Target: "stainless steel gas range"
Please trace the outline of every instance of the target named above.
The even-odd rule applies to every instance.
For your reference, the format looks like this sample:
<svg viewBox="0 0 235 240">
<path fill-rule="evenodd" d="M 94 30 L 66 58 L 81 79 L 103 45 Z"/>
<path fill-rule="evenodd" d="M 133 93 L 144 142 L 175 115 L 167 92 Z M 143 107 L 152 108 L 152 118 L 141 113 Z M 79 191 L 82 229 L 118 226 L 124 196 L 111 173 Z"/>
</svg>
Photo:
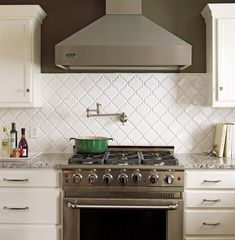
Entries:
<svg viewBox="0 0 235 240">
<path fill-rule="evenodd" d="M 182 195 L 184 183 L 184 168 L 178 165 L 178 160 L 174 157 L 174 147 L 141 147 L 111 146 L 106 153 L 98 154 L 92 154 L 78 153 L 69 159 L 69 165 L 63 168 L 63 189 L 64 193 L 63 214 L 63 232 L 64 240 L 104 240 L 125 240 L 129 239 L 144 240 L 183 240 L 183 202 Z"/>
</svg>

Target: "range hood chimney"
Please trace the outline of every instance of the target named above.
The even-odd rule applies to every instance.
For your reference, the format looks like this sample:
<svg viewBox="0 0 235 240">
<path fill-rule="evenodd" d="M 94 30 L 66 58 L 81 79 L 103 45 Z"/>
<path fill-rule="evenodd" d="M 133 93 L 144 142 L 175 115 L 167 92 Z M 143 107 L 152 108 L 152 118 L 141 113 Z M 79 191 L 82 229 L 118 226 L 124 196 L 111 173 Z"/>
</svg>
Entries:
<svg viewBox="0 0 235 240">
<path fill-rule="evenodd" d="M 179 71 L 191 65 L 191 55 L 192 49 L 191 45 L 177 37 L 160 26 L 142 15 L 142 4 L 141 0 L 106 0 L 106 15 L 59 43 L 55 47 L 55 62 L 56 66 L 69 70 L 122 71 Z"/>
</svg>

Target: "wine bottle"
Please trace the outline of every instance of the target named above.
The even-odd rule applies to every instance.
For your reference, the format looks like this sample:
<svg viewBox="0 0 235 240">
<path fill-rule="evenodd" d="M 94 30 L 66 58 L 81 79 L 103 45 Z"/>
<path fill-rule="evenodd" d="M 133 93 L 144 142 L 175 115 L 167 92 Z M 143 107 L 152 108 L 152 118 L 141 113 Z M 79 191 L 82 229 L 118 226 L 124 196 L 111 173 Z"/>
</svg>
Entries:
<svg viewBox="0 0 235 240">
<path fill-rule="evenodd" d="M 27 141 L 25 137 L 25 128 L 21 128 L 21 138 L 19 142 L 18 149 L 19 147 L 19 157 L 28 157 L 28 145 Z"/>
<path fill-rule="evenodd" d="M 17 148 L 17 137 L 16 124 L 14 123 L 12 123 L 12 128 L 10 132 L 10 152 L 12 153 L 15 148 Z"/>
<path fill-rule="evenodd" d="M 2 157 L 9 157 L 9 135 L 8 135 L 6 127 L 3 128 L 2 143 Z"/>
</svg>

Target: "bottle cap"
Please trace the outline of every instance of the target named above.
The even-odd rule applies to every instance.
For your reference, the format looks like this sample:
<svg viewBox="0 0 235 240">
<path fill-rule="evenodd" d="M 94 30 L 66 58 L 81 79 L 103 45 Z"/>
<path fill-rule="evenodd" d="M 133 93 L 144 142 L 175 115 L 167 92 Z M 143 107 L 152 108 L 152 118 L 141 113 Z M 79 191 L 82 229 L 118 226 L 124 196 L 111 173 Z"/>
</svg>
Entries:
<svg viewBox="0 0 235 240">
<path fill-rule="evenodd" d="M 14 131 L 16 127 L 16 123 L 12 123 L 12 128 Z"/>
<path fill-rule="evenodd" d="M 25 132 L 25 128 L 21 128 L 21 134 L 23 134 L 24 136 Z"/>
</svg>

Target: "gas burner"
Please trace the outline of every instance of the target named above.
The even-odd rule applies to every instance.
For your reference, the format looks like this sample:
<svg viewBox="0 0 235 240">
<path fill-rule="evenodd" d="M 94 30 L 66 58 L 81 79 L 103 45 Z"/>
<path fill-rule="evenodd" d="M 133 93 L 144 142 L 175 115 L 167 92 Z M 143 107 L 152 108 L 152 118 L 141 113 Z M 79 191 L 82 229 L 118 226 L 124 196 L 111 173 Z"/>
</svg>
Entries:
<svg viewBox="0 0 235 240">
<path fill-rule="evenodd" d="M 132 151 L 134 152 L 116 151 L 109 151 L 106 156 L 105 161 L 104 163 L 107 164 L 128 165 L 139 165 L 140 163 L 140 157 L 138 152 Z"/>
<path fill-rule="evenodd" d="M 178 163 L 178 159 L 176 159 L 172 152 L 166 151 L 160 151 L 156 152 L 142 152 L 142 159 L 141 163 L 145 165 L 155 165 L 159 166 L 168 165 L 177 165 Z"/>
<path fill-rule="evenodd" d="M 98 164 L 103 164 L 105 156 L 105 154 L 103 153 L 79 153 L 79 152 L 75 154 L 69 159 L 69 164 L 85 164 L 89 165 Z"/>
</svg>

